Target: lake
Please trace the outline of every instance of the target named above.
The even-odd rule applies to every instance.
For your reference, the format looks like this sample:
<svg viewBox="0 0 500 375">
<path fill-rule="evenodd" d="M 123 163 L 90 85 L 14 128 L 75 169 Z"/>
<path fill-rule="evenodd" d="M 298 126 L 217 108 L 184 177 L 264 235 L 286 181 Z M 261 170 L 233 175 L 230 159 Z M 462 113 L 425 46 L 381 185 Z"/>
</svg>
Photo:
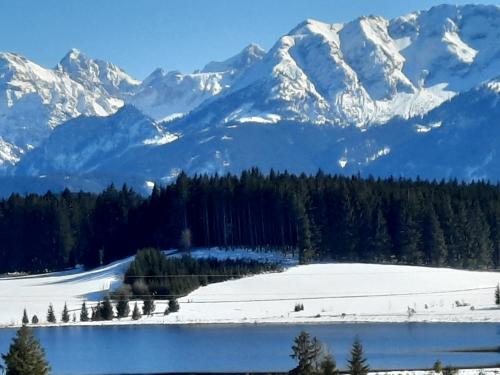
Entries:
<svg viewBox="0 0 500 375">
<path fill-rule="evenodd" d="M 302 330 L 306 330 L 327 344 L 337 361 L 339 367 L 344 368 L 353 339 L 357 334 L 363 343 L 370 366 L 377 369 L 428 368 L 439 358 L 444 365 L 463 366 L 483 366 L 500 364 L 500 353 L 466 353 L 449 351 L 460 349 L 492 347 L 500 345 L 500 324 L 482 323 L 461 324 L 457 323 L 361 324 L 344 324 L 273 325 L 182 325 L 79 327 L 69 327 L 36 329 L 35 332 L 45 349 L 55 375 L 86 374 L 122 374 L 176 372 L 210 372 L 287 371 L 295 365 L 289 356 L 293 338 Z M 14 334 L 15 329 L 0 329 L 0 352 L 5 353 Z"/>
</svg>

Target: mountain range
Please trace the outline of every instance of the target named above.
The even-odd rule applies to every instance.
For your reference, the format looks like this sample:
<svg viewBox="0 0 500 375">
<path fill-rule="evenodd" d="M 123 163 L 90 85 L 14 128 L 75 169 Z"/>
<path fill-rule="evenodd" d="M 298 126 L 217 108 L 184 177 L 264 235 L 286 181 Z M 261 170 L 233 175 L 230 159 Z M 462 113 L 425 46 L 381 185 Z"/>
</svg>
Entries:
<svg viewBox="0 0 500 375">
<path fill-rule="evenodd" d="M 72 50 L 51 70 L 13 53 L 0 53 L 0 170 L 4 193 L 9 189 L 23 192 L 51 188 L 99 189 L 109 182 L 127 182 L 140 189 L 149 189 L 155 182 L 168 183 L 183 170 L 191 174 L 236 172 L 255 166 L 265 171 L 272 169 L 314 173 L 320 168 L 330 173 L 415 177 L 434 179 L 453 178 L 468 181 L 480 179 L 500 180 L 500 130 L 500 7 L 485 5 L 442 5 L 389 20 L 376 16 L 361 17 L 345 24 L 329 24 L 312 20 L 305 21 L 280 38 L 268 52 L 253 43 L 226 61 L 209 63 L 194 73 L 168 72 L 158 68 L 142 81 L 138 81 L 113 64 L 88 57 L 78 50 Z"/>
</svg>

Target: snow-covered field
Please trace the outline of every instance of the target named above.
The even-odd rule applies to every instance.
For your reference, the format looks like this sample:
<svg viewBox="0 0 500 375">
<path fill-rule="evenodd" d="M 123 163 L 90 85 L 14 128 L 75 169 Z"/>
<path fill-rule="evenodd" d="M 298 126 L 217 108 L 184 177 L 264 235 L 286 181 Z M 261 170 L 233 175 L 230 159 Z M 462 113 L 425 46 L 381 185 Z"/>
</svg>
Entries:
<svg viewBox="0 0 500 375">
<path fill-rule="evenodd" d="M 285 258 L 273 253 L 236 252 L 213 249 L 193 251 L 194 257 L 247 257 L 281 262 L 287 266 L 285 272 L 265 274 L 213 284 L 198 289 L 180 300 L 180 312 L 166 316 L 162 315 L 167 303 L 157 301 L 155 315 L 134 322 L 129 319 L 116 320 L 98 324 L 191 323 L 256 323 L 349 322 L 404 322 L 408 321 L 449 322 L 500 322 L 500 309 L 494 305 L 494 290 L 500 279 L 500 273 L 463 271 L 443 268 L 364 264 L 321 264 L 298 266 L 293 258 Z M 65 301 L 78 318 L 81 303 L 87 299 L 89 307 L 102 297 L 104 293 L 119 286 L 125 271 L 132 258 L 128 258 L 104 267 L 85 272 L 78 270 L 37 276 L 0 278 L 0 326 L 19 325 L 25 307 L 30 317 L 35 313 L 44 323 L 48 304 L 52 302 L 59 318 Z M 304 311 L 294 312 L 295 303 L 303 303 Z"/>
</svg>

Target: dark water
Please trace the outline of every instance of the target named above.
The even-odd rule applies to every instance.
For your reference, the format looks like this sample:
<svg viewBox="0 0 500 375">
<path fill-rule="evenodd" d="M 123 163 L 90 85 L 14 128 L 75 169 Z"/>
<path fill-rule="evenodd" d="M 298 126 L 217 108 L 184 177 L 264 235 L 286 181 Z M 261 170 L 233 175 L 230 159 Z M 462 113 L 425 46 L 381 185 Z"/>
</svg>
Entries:
<svg viewBox="0 0 500 375">
<path fill-rule="evenodd" d="M 500 353 L 453 353 L 446 350 L 500 346 L 500 324 L 426 324 L 412 323 L 406 324 L 259 325 L 146 326 L 90 327 L 77 327 L 36 329 L 36 334 L 44 347 L 55 374 L 115 374 L 181 372 L 235 372 L 258 371 L 287 371 L 295 364 L 289 357 L 292 340 L 302 330 L 306 330 L 328 345 L 342 369 L 345 365 L 351 343 L 357 334 L 361 338 L 371 367 L 378 369 L 420 368 L 431 367 L 438 358 L 444 365 L 463 366 L 482 366 L 500 364 Z M 0 352 L 5 352 L 15 331 L 3 328 L 0 332 Z"/>
</svg>

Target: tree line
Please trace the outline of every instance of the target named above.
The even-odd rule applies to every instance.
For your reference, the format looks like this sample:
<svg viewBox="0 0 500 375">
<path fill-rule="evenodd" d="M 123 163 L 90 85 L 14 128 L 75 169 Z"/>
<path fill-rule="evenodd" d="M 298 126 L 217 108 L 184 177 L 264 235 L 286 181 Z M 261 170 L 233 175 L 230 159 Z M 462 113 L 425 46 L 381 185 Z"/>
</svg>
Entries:
<svg viewBox="0 0 500 375">
<path fill-rule="evenodd" d="M 180 257 L 167 257 L 159 250 L 150 248 L 140 250 L 126 272 L 123 280 L 127 287 L 121 289 L 121 295 L 129 289 L 132 297 L 147 300 L 151 298 L 156 299 L 173 299 L 184 296 L 201 286 L 216 282 L 220 282 L 245 276 L 265 272 L 280 271 L 280 266 L 273 263 L 264 263 L 253 260 L 241 259 L 235 260 L 229 259 L 219 260 L 214 258 L 202 259 L 196 259 L 185 254 Z"/>
<path fill-rule="evenodd" d="M 131 255 L 141 248 L 242 247 L 261 249 L 269 248 L 298 253 L 302 262 L 321 260 L 382 262 L 474 268 L 498 267 L 500 259 L 500 186 L 486 182 L 462 183 L 455 181 L 429 181 L 398 179 L 378 179 L 329 175 L 319 172 L 314 176 L 272 172 L 264 176 L 257 168 L 243 172 L 240 176 L 231 175 L 217 176 L 199 175 L 190 177 L 182 172 L 173 183 L 163 187 L 155 186 L 150 196 L 142 197 L 126 186 L 119 189 L 111 186 L 99 194 L 65 191 L 61 194 L 29 195 L 23 196 L 16 194 L 0 201 L 0 272 L 55 270 L 82 264 L 92 267 Z"/>
</svg>

